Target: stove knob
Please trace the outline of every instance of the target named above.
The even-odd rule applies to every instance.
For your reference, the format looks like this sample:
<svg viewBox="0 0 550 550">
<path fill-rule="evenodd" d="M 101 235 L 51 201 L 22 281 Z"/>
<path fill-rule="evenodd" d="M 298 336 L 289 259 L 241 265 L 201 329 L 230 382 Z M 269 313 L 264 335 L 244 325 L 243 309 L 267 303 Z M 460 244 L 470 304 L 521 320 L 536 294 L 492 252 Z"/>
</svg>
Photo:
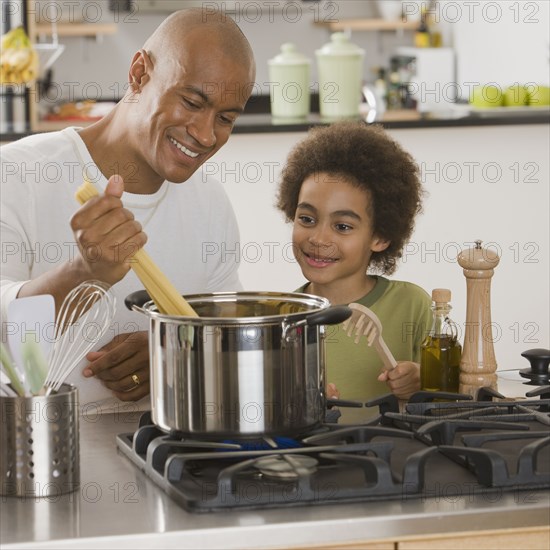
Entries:
<svg viewBox="0 0 550 550">
<path fill-rule="evenodd" d="M 520 370 L 520 375 L 525 378 L 529 378 L 529 382 L 525 382 L 525 384 L 540 386 L 549 385 L 550 381 L 549 365 L 550 363 L 550 350 L 546 349 L 536 348 L 521 353 L 522 356 L 528 359 L 531 365 L 531 369 L 526 369 Z"/>
</svg>

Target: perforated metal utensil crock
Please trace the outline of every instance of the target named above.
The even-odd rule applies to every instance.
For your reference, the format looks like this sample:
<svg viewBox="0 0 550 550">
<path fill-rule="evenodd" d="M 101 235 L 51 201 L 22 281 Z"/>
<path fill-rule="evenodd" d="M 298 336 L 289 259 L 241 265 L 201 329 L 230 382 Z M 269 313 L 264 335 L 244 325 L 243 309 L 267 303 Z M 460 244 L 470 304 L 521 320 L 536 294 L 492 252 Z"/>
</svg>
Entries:
<svg viewBox="0 0 550 550">
<path fill-rule="evenodd" d="M 78 391 L 76 387 L 64 384 L 57 393 L 46 396 L 20 397 L 0 397 L 0 494 L 4 496 L 33 497 L 50 497 L 74 491 L 79 487 L 80 478 L 79 461 L 79 430 Z"/>
</svg>

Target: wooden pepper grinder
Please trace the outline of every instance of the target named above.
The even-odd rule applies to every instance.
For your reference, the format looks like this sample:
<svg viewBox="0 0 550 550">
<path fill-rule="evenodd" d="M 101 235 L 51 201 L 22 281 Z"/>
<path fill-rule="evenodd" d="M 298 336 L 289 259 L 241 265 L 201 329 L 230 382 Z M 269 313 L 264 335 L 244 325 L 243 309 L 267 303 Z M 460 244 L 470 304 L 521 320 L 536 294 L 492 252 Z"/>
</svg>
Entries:
<svg viewBox="0 0 550 550">
<path fill-rule="evenodd" d="M 497 390 L 496 362 L 494 350 L 490 306 L 490 285 L 494 270 L 500 260 L 496 253 L 481 247 L 481 241 L 476 239 L 474 248 L 461 251 L 457 258 L 459 264 L 462 268 L 467 281 L 467 300 L 465 333 L 462 357 L 460 364 L 459 392 L 471 395 L 475 398 L 479 387 L 490 387 Z"/>
</svg>

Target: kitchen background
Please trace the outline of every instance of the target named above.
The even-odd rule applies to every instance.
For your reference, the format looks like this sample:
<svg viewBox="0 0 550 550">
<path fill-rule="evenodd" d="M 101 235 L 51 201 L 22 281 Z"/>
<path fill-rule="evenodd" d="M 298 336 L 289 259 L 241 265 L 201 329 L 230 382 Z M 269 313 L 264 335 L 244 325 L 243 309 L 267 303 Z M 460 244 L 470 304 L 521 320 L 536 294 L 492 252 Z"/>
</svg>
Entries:
<svg viewBox="0 0 550 550">
<path fill-rule="evenodd" d="M 424 210 L 395 277 L 416 282 L 428 291 L 438 286 L 452 289 L 453 318 L 464 327 L 467 286 L 455 256 L 478 239 L 502 257 L 492 281 L 493 334 L 499 370 L 527 367 L 520 353 L 529 348 L 548 348 L 550 331 L 549 256 L 549 125 L 501 125 L 455 128 L 421 128 L 389 131 L 418 161 L 427 193 Z M 242 262 L 241 278 L 246 289 L 288 291 L 302 285 L 302 276 L 291 255 L 289 227 L 274 206 L 278 175 L 290 148 L 306 134 L 299 132 L 237 133 L 204 169 L 221 180 L 236 210 L 241 230 L 240 250 L 215 250 L 231 262 L 238 254 Z M 455 81 L 459 99 L 466 99 L 474 83 L 493 82 L 503 87 L 516 82 L 549 84 L 550 1 L 458 1 L 438 1 L 434 9 L 444 46 L 453 49 L 456 61 Z M 42 109 L 64 100 L 117 100 L 124 92 L 128 65 L 133 54 L 170 10 L 202 3 L 182 0 L 140 0 L 126 12 L 127 1 L 39 0 L 33 3 L 36 22 L 50 22 L 52 3 L 58 20 L 116 24 L 116 32 L 89 37 L 61 37 L 65 50 L 53 66 L 53 85 Z M 235 17 L 254 48 L 257 62 L 257 93 L 269 94 L 268 60 L 275 56 L 284 42 L 295 42 L 299 51 L 312 59 L 312 83 L 317 82 L 315 51 L 330 40 L 330 29 L 316 23 L 342 19 L 380 17 L 380 8 L 376 1 L 240 1 L 221 4 Z M 368 83 L 375 81 L 378 67 L 386 67 L 398 47 L 413 45 L 414 31 L 409 29 L 388 31 L 352 31 L 351 41 L 365 49 L 364 76 Z M 454 106 L 442 90 L 450 83 L 443 80 L 425 91 L 434 93 L 436 107 L 451 114 Z M 421 2 L 402 1 L 405 12 L 411 20 L 419 21 Z"/>
<path fill-rule="evenodd" d="M 257 92 L 269 93 L 267 61 L 278 53 L 282 42 L 294 42 L 300 52 L 314 60 L 314 52 L 329 40 L 329 30 L 317 23 L 353 18 L 380 17 L 380 10 L 376 0 L 325 0 L 317 1 L 279 0 L 246 0 L 221 2 L 188 0 L 137 0 L 129 11 L 122 11 L 129 0 L 31 0 L 30 4 L 38 21 L 62 20 L 116 23 L 116 33 L 95 38 L 63 37 L 66 49 L 54 68 L 57 83 L 73 83 L 72 95 L 97 99 L 96 94 L 105 99 L 118 98 L 124 86 L 129 57 L 142 46 L 143 41 L 170 12 L 181 7 L 219 4 L 236 19 L 253 47 L 257 61 Z M 549 84 L 550 37 L 549 33 L 550 3 L 545 0 L 533 1 L 497 0 L 459 1 L 439 0 L 432 10 L 443 37 L 443 45 L 452 47 L 457 54 L 457 82 L 463 97 L 473 82 L 495 82 L 503 86 L 516 82 Z M 374 81 L 377 67 L 388 65 L 390 56 L 397 46 L 412 45 L 412 32 L 408 30 L 384 32 L 353 31 L 353 42 L 366 50 L 365 79 Z M 427 1 L 402 0 L 403 8 L 410 21 L 420 20 L 420 9 Z M 61 86 L 55 93 L 70 99 L 71 85 Z M 317 82 L 316 66 L 312 64 L 312 81 Z M 113 12 L 108 7 L 118 2 L 120 9 Z M 391 0 L 380 0 L 385 4 L 396 3 Z M 231 8 L 239 8 L 241 12 L 234 14 Z M 50 10 L 52 3 L 55 7 L 53 17 Z"/>
</svg>

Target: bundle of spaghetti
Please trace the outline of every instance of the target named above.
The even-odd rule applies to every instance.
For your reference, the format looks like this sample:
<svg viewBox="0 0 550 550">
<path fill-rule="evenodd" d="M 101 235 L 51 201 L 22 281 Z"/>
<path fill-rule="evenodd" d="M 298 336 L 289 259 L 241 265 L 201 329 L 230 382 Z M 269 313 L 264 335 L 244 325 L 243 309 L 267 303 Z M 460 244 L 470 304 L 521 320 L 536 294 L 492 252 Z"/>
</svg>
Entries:
<svg viewBox="0 0 550 550">
<path fill-rule="evenodd" d="M 170 315 L 199 317 L 193 309 L 187 301 L 183 298 L 170 281 L 153 261 L 146 251 L 142 248 L 136 252 L 131 261 L 131 266 L 156 305 L 160 313 Z M 80 204 L 83 204 L 92 198 L 99 195 L 98 191 L 92 183 L 85 179 L 84 183 L 79 187 L 75 195 Z"/>
</svg>

